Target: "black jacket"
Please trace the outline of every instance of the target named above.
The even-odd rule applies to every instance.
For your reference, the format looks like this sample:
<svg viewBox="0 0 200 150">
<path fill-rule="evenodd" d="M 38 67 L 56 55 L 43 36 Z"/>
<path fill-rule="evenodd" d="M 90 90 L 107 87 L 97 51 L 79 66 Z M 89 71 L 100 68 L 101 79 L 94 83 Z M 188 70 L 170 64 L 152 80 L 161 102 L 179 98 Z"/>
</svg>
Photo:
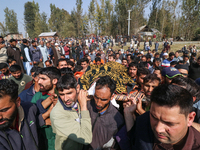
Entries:
<svg viewBox="0 0 200 150">
<path fill-rule="evenodd" d="M 27 47 L 29 49 L 29 47 L 23 44 L 21 44 L 21 54 L 23 58 L 23 62 L 28 62 L 28 58 L 27 60 L 24 49 Z M 29 50 L 29 55 L 31 59 L 32 58 L 30 52 Z"/>
<path fill-rule="evenodd" d="M 193 79 L 194 80 L 195 80 L 200 77 L 200 65 L 196 64 L 198 63 L 192 63 L 194 64 L 190 64 L 189 71 L 189 78 Z"/>
<path fill-rule="evenodd" d="M 149 112 L 147 112 L 142 115 L 138 117 L 137 118 L 136 123 L 132 129 L 130 133 L 131 140 L 132 148 L 134 150 L 152 150 L 153 148 L 154 139 L 154 135 L 152 129 L 151 129 Z"/>
<path fill-rule="evenodd" d="M 22 108 L 21 110 L 22 110 L 24 117 L 21 121 L 21 127 L 19 133 L 18 131 L 14 129 L 10 129 L 10 128 L 3 131 L 1 129 L 0 134 L 0 150 L 37 150 L 38 148 L 38 142 L 37 127 L 40 126 L 44 125 L 45 123 L 42 117 L 42 115 L 38 115 L 38 111 L 36 105 L 32 104 L 27 102 L 28 103 L 23 103 L 21 104 Z"/>
</svg>

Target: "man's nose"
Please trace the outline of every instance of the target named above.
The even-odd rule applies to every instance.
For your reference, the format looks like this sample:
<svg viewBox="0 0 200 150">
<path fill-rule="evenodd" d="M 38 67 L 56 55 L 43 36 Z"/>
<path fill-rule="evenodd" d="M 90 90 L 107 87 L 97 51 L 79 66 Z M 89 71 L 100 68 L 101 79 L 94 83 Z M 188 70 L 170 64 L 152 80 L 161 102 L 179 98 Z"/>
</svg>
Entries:
<svg viewBox="0 0 200 150">
<path fill-rule="evenodd" d="M 160 133 L 164 133 L 165 131 L 165 126 L 162 122 L 158 121 L 155 127 L 155 131 L 159 134 Z"/>
</svg>

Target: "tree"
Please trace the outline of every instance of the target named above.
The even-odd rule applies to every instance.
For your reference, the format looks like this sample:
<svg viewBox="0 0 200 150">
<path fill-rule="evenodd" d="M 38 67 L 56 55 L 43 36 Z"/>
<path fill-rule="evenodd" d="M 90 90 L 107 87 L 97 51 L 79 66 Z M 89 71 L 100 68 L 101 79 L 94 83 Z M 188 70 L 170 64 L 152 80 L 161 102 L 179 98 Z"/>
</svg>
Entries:
<svg viewBox="0 0 200 150">
<path fill-rule="evenodd" d="M 49 20 L 48 19 L 49 24 L 49 28 L 53 31 L 59 33 L 57 34 L 64 38 L 67 37 L 71 36 L 75 36 L 73 22 L 71 22 L 71 17 L 70 15 L 66 10 L 57 8 L 54 4 L 50 4 L 51 14 Z"/>
<path fill-rule="evenodd" d="M 7 6 L 4 10 L 5 14 L 5 21 L 6 27 L 10 33 L 18 33 L 18 29 L 17 14 L 13 11 L 15 10 L 9 10 Z"/>
<path fill-rule="evenodd" d="M 7 29 L 3 21 L 3 23 L 0 22 L 0 30 L 1 36 L 5 37 L 4 36 L 6 35 L 7 31 Z"/>
<path fill-rule="evenodd" d="M 49 30 L 47 22 L 47 14 L 44 12 L 40 14 L 41 24 L 42 25 L 41 28 L 42 32 L 48 32 Z"/>
<path fill-rule="evenodd" d="M 157 26 L 158 17 L 158 13 L 160 5 L 161 0 L 152 0 L 152 6 L 150 8 L 151 11 L 150 16 L 148 22 L 148 26 L 152 28 L 157 28 L 156 24 Z"/>
<path fill-rule="evenodd" d="M 182 27 L 185 31 L 184 35 L 185 39 L 190 40 L 194 38 L 195 36 L 195 31 L 198 26 L 199 28 L 200 20 L 199 22 L 200 18 L 200 0 L 182 0 L 182 16 L 181 21 Z"/>
<path fill-rule="evenodd" d="M 174 35 L 175 26 L 176 18 L 176 11 L 178 3 L 178 0 L 174 0 L 176 1 L 172 1 L 171 4 L 171 5 L 173 9 L 173 23 L 172 36 L 171 37 L 175 36 Z"/>
<path fill-rule="evenodd" d="M 34 38 L 34 34 L 35 30 L 34 32 L 35 24 L 35 7 L 33 2 L 28 2 L 24 4 L 25 11 L 24 12 L 24 16 L 25 28 L 27 32 L 31 38 Z"/>
<path fill-rule="evenodd" d="M 55 31 L 59 33 L 61 30 L 62 24 L 63 26 L 63 21 L 65 16 L 64 15 L 64 10 L 62 10 L 56 7 L 55 4 L 50 4 L 51 14 L 49 20 L 48 19 L 50 29 L 55 32 Z"/>
<path fill-rule="evenodd" d="M 106 31 L 105 32 L 109 34 L 111 34 L 111 19 L 113 11 L 113 3 L 112 5 L 111 0 L 106 0 L 105 3 L 105 14 L 106 18 L 105 16 L 106 22 L 106 30 L 105 28 Z"/>
<path fill-rule="evenodd" d="M 88 32 L 89 34 L 88 30 L 89 32 L 89 27 L 88 20 L 89 22 L 88 14 L 86 12 L 83 16 L 83 31 L 85 36 Z"/>
<path fill-rule="evenodd" d="M 76 19 L 75 17 L 77 24 L 77 28 L 76 29 L 77 35 L 78 37 L 83 34 L 83 30 L 82 25 L 83 27 L 82 20 L 82 10 L 83 12 L 82 7 L 82 0 L 76 0 Z"/>
<path fill-rule="evenodd" d="M 90 3 L 90 4 L 88 8 L 88 16 L 90 27 L 90 33 L 93 33 L 94 32 L 95 20 L 95 12 L 96 14 L 95 9 L 95 0 L 92 0 Z"/>
</svg>

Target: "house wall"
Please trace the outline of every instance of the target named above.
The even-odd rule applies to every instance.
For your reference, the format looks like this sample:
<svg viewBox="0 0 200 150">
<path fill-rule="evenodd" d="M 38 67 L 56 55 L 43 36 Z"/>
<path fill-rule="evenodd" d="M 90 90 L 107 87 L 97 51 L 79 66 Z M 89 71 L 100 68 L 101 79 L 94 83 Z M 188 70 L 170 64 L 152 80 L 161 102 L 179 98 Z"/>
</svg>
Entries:
<svg viewBox="0 0 200 150">
<path fill-rule="evenodd" d="M 41 39 L 39 40 L 44 39 L 51 40 L 55 38 L 57 38 L 57 36 L 43 36 L 39 37 Z"/>
<path fill-rule="evenodd" d="M 7 35 L 5 38 L 4 36 L 4 40 L 10 41 L 8 40 L 12 39 L 16 39 L 20 40 L 23 39 L 23 35 L 21 34 L 11 34 Z"/>
</svg>

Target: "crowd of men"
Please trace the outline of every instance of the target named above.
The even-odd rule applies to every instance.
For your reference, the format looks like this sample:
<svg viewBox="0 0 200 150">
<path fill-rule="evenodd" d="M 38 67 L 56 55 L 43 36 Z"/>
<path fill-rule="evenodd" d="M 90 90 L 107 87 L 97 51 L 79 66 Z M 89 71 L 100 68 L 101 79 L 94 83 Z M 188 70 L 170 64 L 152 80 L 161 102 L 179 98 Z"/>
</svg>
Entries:
<svg viewBox="0 0 200 150">
<path fill-rule="evenodd" d="M 184 46 L 182 50 L 177 50 L 175 53 L 170 51 L 170 45 L 167 40 L 163 42 L 163 47 L 161 53 L 158 52 L 159 43 L 155 41 L 155 48 L 153 51 L 153 46 L 147 46 L 147 41 L 143 51 L 139 51 L 138 47 L 130 46 L 127 51 L 122 48 L 118 50 L 114 50 L 108 39 L 104 39 L 99 43 L 98 39 L 73 40 L 71 39 L 63 41 L 49 41 L 43 40 L 39 41 L 23 39 L 20 44 L 16 40 L 12 39 L 7 44 L 1 36 L 0 39 L 0 150 L 111 150 L 200 150 L 200 144 L 200 57 L 197 58 L 197 50 L 195 46 L 190 47 Z M 128 70 L 125 72 L 133 83 L 125 85 L 128 93 L 120 94 L 116 92 L 117 85 L 111 76 L 106 75 L 97 78 L 88 91 L 81 89 L 79 82 L 81 77 L 87 72 L 90 66 L 95 66 L 97 68 L 107 63 L 116 64 L 120 67 L 123 67 Z"/>
</svg>

